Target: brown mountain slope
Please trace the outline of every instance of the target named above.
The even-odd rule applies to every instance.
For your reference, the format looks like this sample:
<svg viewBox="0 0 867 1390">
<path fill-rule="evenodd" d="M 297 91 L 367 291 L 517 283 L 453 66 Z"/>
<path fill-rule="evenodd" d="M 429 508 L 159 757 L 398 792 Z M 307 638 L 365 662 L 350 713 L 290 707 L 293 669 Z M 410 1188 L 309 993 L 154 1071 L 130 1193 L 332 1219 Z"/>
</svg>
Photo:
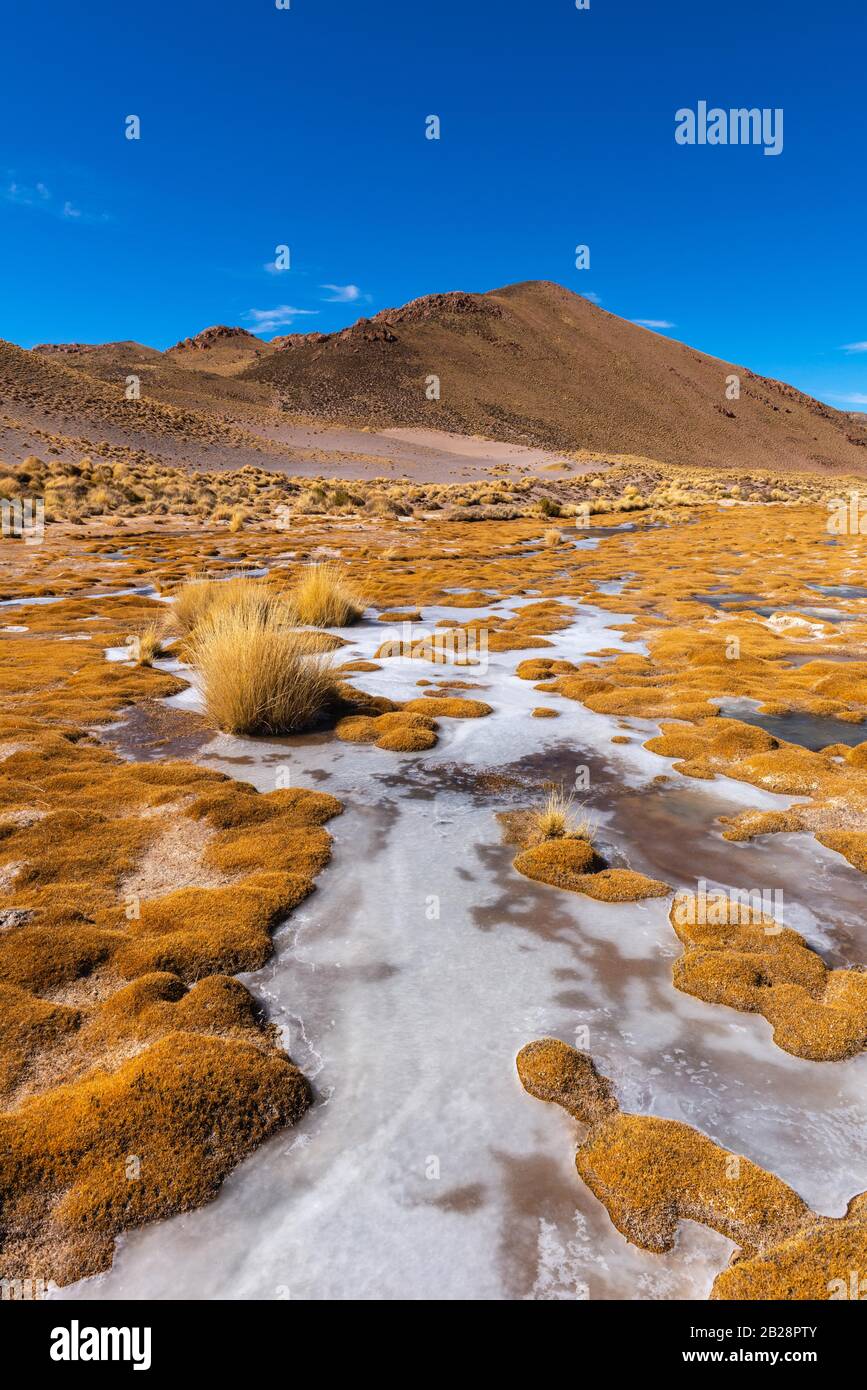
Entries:
<svg viewBox="0 0 867 1390">
<path fill-rule="evenodd" d="M 472 440 L 425 444 L 291 419 L 272 404 L 273 388 L 267 384 L 181 366 L 172 356 L 129 341 L 102 345 L 46 344 L 27 352 L 0 339 L 0 464 L 21 462 L 31 456 L 60 459 L 73 464 L 85 456 L 122 465 L 168 464 L 190 470 L 239 469 L 247 465 L 284 471 L 293 475 L 363 478 L 400 469 L 406 476 L 432 481 L 485 476 L 489 467 L 511 461 L 516 467 L 536 469 L 553 461 L 550 454 Z M 127 377 L 138 376 L 142 395 L 138 401 L 126 399 Z"/>
<path fill-rule="evenodd" d="M 178 406 L 148 397 L 146 375 L 154 370 L 153 351 L 136 344 L 114 344 L 80 352 L 62 351 L 27 351 L 0 339 L 0 418 L 6 435 L 35 429 L 68 439 L 84 435 L 93 439 L 148 449 L 169 444 L 173 455 L 205 448 L 262 450 L 263 442 L 217 414 L 190 407 L 185 400 Z M 141 399 L 126 399 L 126 375 L 141 374 Z M 251 384 L 229 383 L 243 393 L 268 394 Z M 156 353 L 158 371 L 163 372 L 162 354 Z M 97 374 L 83 370 L 92 363 Z"/>
<path fill-rule="evenodd" d="M 274 350 L 271 344 L 255 336 L 243 328 L 217 325 L 183 340 L 166 351 L 165 358 L 186 370 L 195 370 L 229 376 L 233 376 L 270 355 Z"/>
<path fill-rule="evenodd" d="M 527 282 L 484 294 L 452 293 L 425 297 L 396 310 L 386 310 L 337 334 L 288 335 L 275 352 L 242 372 L 243 378 L 273 385 L 284 411 L 370 427 L 428 427 L 560 450 L 587 449 L 655 457 L 668 463 L 856 472 L 867 468 L 867 426 L 790 387 L 711 357 L 625 321 L 550 282 Z M 440 400 L 427 400 L 425 383 L 431 374 L 440 378 Z M 726 399 L 726 378 L 735 373 L 740 379 L 740 399 Z"/>
<path fill-rule="evenodd" d="M 106 380 L 116 380 L 120 373 L 133 373 L 150 367 L 162 361 L 163 355 L 160 351 L 130 340 L 101 344 L 70 343 L 48 344 L 38 344 L 31 350 L 36 354 L 47 357 L 60 364 Z"/>
<path fill-rule="evenodd" d="M 236 380 L 237 374 L 263 355 L 256 350 L 271 351 L 270 345 L 252 337 L 245 330 L 211 329 L 164 352 L 130 341 L 101 344 L 39 344 L 31 351 L 51 361 L 111 384 L 125 386 L 128 375 L 138 375 L 142 394 L 152 399 L 191 410 L 227 412 L 233 416 L 249 407 L 268 406 L 272 394 L 271 389 L 254 382 Z M 227 346 L 235 341 L 235 334 L 251 339 L 253 346 Z M 211 347 L 202 347 L 200 340 L 213 343 Z"/>
</svg>

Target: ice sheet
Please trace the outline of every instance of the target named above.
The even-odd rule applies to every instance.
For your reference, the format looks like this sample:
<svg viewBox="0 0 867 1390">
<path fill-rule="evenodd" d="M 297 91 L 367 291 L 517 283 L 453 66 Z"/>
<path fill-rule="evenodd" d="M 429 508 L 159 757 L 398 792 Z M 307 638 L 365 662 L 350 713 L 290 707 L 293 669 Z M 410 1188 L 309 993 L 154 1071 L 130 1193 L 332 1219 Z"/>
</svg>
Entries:
<svg viewBox="0 0 867 1390">
<path fill-rule="evenodd" d="M 624 1108 L 684 1120 L 786 1178 L 819 1210 L 836 1215 L 864 1184 L 867 1057 L 832 1066 L 804 1062 L 774 1048 L 766 1021 L 700 1002 L 673 989 L 669 972 L 679 949 L 662 899 L 613 906 L 535 884 L 514 872 L 493 813 L 505 801 L 474 788 L 472 769 L 520 765 L 528 758 L 551 770 L 591 767 L 590 797 L 603 819 L 601 837 L 636 866 L 693 886 L 697 877 L 752 886 L 779 872 L 801 904 L 801 921 L 834 942 L 835 902 L 854 904 L 850 932 L 858 934 L 854 870 L 804 836 L 773 837 L 759 847 L 727 844 L 713 821 L 720 812 L 791 801 L 733 781 L 652 783 L 670 764 L 640 747 L 653 725 L 604 717 L 513 676 L 524 652 L 493 654 L 484 674 L 463 668 L 454 674 L 481 683 L 495 714 L 480 720 L 442 721 L 440 743 L 428 755 L 405 757 L 323 736 L 271 741 L 217 736 L 199 755 L 201 762 L 270 789 L 285 780 L 334 792 L 347 808 L 331 825 L 335 854 L 312 896 L 276 934 L 273 961 L 245 980 L 281 1028 L 286 1047 L 313 1082 L 318 1101 L 298 1127 L 273 1139 L 236 1170 L 211 1206 L 122 1237 L 112 1272 L 63 1291 L 66 1298 L 443 1299 L 704 1298 L 732 1248 L 726 1239 L 686 1222 L 673 1252 L 657 1257 L 628 1244 L 574 1172 L 575 1127 L 561 1111 L 526 1096 L 515 1075 L 514 1054 L 533 1037 L 553 1034 L 574 1042 L 580 1028 L 601 1071 L 613 1078 Z M 638 650 L 608 626 L 623 618 L 578 605 L 574 624 L 539 655 L 579 658 L 601 646 Z M 420 694 L 416 680 L 441 678 L 444 667 L 399 660 L 353 679 L 365 689 L 402 699 Z M 370 656 L 391 630 L 379 622 L 348 629 L 340 660 Z M 447 616 L 472 617 L 472 610 L 427 609 L 426 627 Z M 529 714 L 539 702 L 557 706 L 562 717 L 542 722 Z M 637 731 L 630 744 L 610 745 L 626 726 Z M 172 701 L 190 707 L 198 699 L 194 687 Z"/>
</svg>

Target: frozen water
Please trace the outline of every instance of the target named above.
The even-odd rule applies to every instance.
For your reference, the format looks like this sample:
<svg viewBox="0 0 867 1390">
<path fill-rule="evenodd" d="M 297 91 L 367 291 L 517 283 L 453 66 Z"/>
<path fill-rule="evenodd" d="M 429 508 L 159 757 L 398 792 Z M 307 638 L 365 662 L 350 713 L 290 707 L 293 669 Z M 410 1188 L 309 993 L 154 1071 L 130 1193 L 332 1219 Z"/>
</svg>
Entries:
<svg viewBox="0 0 867 1390">
<path fill-rule="evenodd" d="M 531 1038 L 552 1034 L 572 1042 L 583 1027 L 600 1070 L 614 1079 L 623 1108 L 684 1120 L 789 1180 L 819 1211 L 837 1215 L 864 1183 L 867 1058 L 829 1066 L 804 1062 L 775 1049 L 765 1020 L 699 1002 L 671 987 L 671 963 L 681 949 L 668 922 L 667 900 L 607 905 L 531 882 L 511 869 L 513 850 L 501 843 L 495 811 L 527 800 L 520 790 L 488 792 L 473 774 L 489 767 L 516 773 L 536 797 L 541 777 L 573 779 L 576 766 L 590 767 L 590 794 L 606 852 L 677 886 L 708 882 L 787 887 L 800 928 L 839 946 L 839 907 L 856 959 L 864 959 L 859 874 L 806 836 L 774 836 L 757 846 L 725 843 L 713 818 L 746 806 L 779 807 L 792 801 L 731 780 L 653 782 L 671 764 L 641 748 L 653 724 L 605 717 L 514 677 L 518 653 L 491 654 L 485 669 L 461 668 L 454 676 L 478 682 L 495 712 L 482 720 L 442 721 L 439 745 L 425 756 L 407 758 L 323 735 L 270 741 L 217 736 L 199 753 L 201 762 L 271 790 L 281 780 L 331 791 L 345 802 L 345 813 L 330 824 L 335 854 L 311 898 L 276 932 L 274 958 L 244 982 L 264 1001 L 290 1052 L 312 1081 L 318 1101 L 300 1125 L 267 1143 L 233 1173 L 211 1206 L 122 1237 L 112 1271 L 61 1292 L 66 1298 L 437 1299 L 704 1298 L 733 1247 L 727 1240 L 692 1223 L 683 1224 L 675 1251 L 656 1257 L 628 1244 L 574 1172 L 577 1127 L 559 1110 L 527 1097 L 515 1075 L 514 1054 Z M 641 650 L 610 627 L 623 618 L 575 604 L 575 622 L 538 655 L 577 659 L 601 646 Z M 367 690 L 401 699 L 420 694 L 416 680 L 441 678 L 449 668 L 401 659 L 353 679 Z M 391 629 L 370 621 L 347 630 L 340 660 L 370 656 Z M 426 628 L 442 617 L 472 618 L 473 610 L 425 609 Z M 543 701 L 560 709 L 558 720 L 532 720 L 530 710 Z M 195 686 L 169 702 L 195 708 Z M 630 729 L 632 742 L 612 746 L 611 736 Z"/>
</svg>

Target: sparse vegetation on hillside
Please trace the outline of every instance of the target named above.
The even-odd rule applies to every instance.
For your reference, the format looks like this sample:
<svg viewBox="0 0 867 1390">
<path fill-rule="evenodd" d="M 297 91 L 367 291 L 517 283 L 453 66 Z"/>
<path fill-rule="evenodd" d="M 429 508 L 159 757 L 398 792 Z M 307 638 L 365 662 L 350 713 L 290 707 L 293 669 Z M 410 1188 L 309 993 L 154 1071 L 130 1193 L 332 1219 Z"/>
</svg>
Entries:
<svg viewBox="0 0 867 1390">
<path fill-rule="evenodd" d="M 146 518 L 168 518 L 235 535 L 260 527 L 291 533 L 294 517 L 316 516 L 375 521 L 414 518 L 428 522 L 509 520 L 542 515 L 570 518 L 578 525 L 590 524 L 591 517 L 639 512 L 651 520 L 715 501 L 785 504 L 803 500 L 827 500 L 859 486 L 858 479 L 758 472 L 734 483 L 716 470 L 668 468 L 652 461 L 616 463 L 594 473 L 562 478 L 554 483 L 524 476 L 499 481 L 495 490 L 486 482 L 420 484 L 375 477 L 347 488 L 341 480 L 299 478 L 252 467 L 228 472 L 197 472 L 155 464 L 104 463 L 87 456 L 74 463 L 31 456 L 17 464 L 0 464 L 0 498 L 30 498 L 44 503 L 45 524 L 81 526 L 101 520 L 113 526 Z M 553 544 L 555 527 L 545 532 L 547 544 Z M 745 498 L 736 497 L 732 488 L 740 488 Z"/>
</svg>

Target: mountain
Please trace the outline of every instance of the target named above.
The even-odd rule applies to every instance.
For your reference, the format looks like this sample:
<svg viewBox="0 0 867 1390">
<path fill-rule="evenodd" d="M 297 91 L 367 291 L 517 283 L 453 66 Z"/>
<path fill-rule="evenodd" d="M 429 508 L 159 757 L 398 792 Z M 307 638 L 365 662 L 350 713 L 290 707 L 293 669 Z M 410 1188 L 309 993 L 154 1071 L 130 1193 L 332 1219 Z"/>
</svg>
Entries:
<svg viewBox="0 0 867 1390">
<path fill-rule="evenodd" d="M 38 453 L 44 433 L 61 436 L 72 453 L 80 436 L 178 459 L 192 467 L 257 461 L 265 449 L 275 467 L 332 466 L 342 472 L 363 458 L 445 477 L 450 466 L 479 470 L 493 461 L 493 450 L 522 445 L 538 452 L 533 467 L 569 451 L 638 456 L 684 466 L 867 473 L 867 414 L 836 410 L 795 389 L 637 326 L 550 282 L 527 282 L 480 294 L 460 291 L 434 294 L 360 320 L 340 332 L 288 334 L 266 343 L 243 328 L 216 324 L 162 352 L 135 342 L 44 344 L 28 352 L 0 342 L 0 449 Z M 140 379 L 141 400 L 127 401 L 123 389 L 130 375 Z M 494 441 L 483 464 L 473 457 L 481 447 L 475 436 Z"/>
<path fill-rule="evenodd" d="M 246 430 L 240 412 L 228 413 L 232 390 L 242 397 L 267 398 L 268 392 L 254 383 L 230 382 L 209 398 L 206 385 L 216 377 L 196 383 L 194 374 L 181 372 L 165 362 L 165 355 L 135 343 L 98 345 L 44 345 L 29 352 L 0 339 L 0 459 L 7 461 L 46 451 L 74 458 L 103 444 L 192 462 L 195 457 L 216 466 L 232 463 L 237 450 L 246 451 L 251 461 L 262 452 L 262 441 Z M 140 398 L 127 396 L 128 376 L 140 377 Z M 177 404 L 171 401 L 173 383 L 182 385 Z"/>
<path fill-rule="evenodd" d="M 283 411 L 368 427 L 426 427 L 558 450 L 586 449 L 645 456 L 676 464 L 856 472 L 867 468 L 867 421 L 836 410 L 787 385 L 710 356 L 623 320 L 556 284 L 527 282 L 482 294 L 456 292 L 426 296 L 397 309 L 385 310 L 338 333 L 291 335 L 276 341 L 277 350 L 243 370 L 241 378 L 272 386 Z M 439 377 L 439 400 L 426 398 L 426 381 Z M 739 398 L 727 398 L 727 378 L 739 378 Z"/>
<path fill-rule="evenodd" d="M 181 341 L 165 353 L 166 358 L 186 370 L 197 370 L 231 376 L 272 353 L 274 349 L 271 344 L 255 336 L 243 328 L 217 325 Z"/>
<path fill-rule="evenodd" d="M 120 369 L 132 371 L 145 365 L 152 365 L 162 360 L 163 354 L 158 350 L 130 340 L 101 344 L 69 343 L 36 345 L 31 352 L 53 359 L 59 364 L 84 371 L 91 375 L 112 379 Z"/>
</svg>

